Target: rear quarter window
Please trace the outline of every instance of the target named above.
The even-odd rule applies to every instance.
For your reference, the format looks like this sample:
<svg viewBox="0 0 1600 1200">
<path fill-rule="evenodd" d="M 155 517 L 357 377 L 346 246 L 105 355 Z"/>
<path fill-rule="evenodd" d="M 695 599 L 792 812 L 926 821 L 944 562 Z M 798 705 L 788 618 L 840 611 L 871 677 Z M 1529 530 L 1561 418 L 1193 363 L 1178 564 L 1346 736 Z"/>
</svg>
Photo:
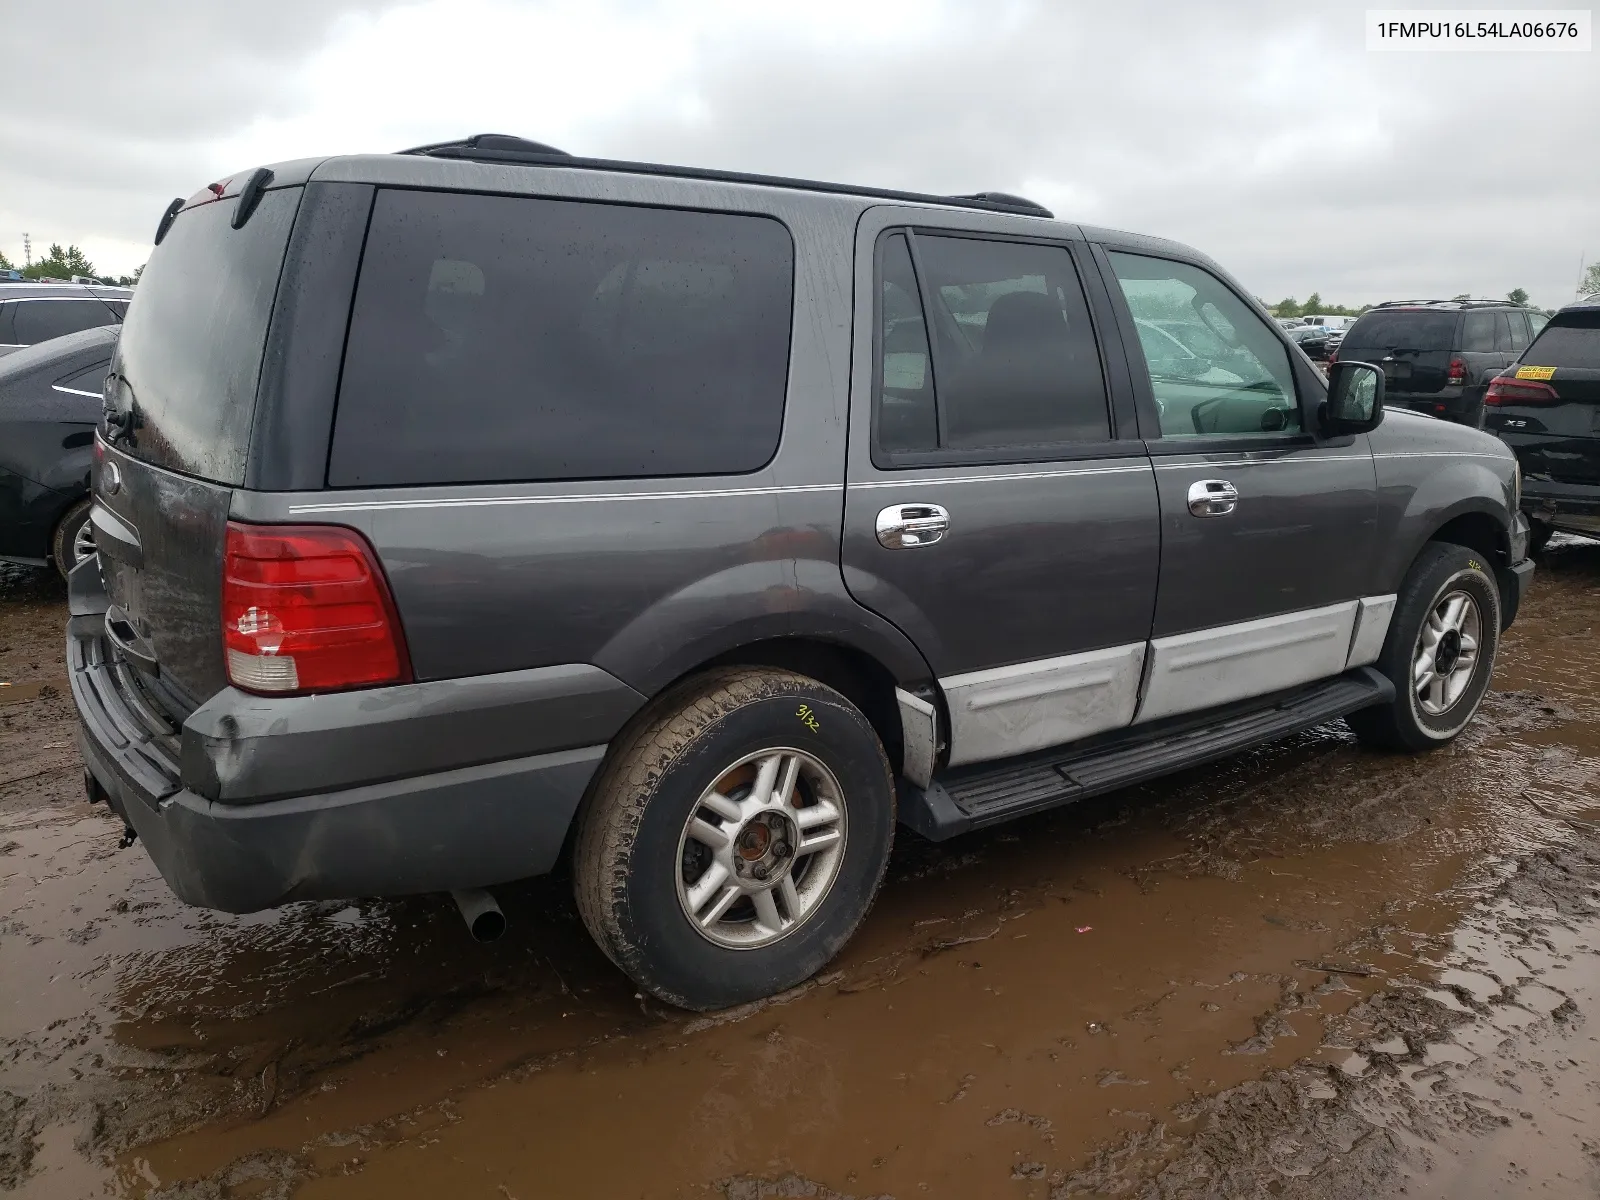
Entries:
<svg viewBox="0 0 1600 1200">
<path fill-rule="evenodd" d="M 747 473 L 765 465 L 778 447 L 787 381 L 793 277 L 793 245 L 785 226 L 767 217 L 534 198 L 384 190 L 376 199 L 353 310 L 329 466 L 330 486 L 371 486 Z"/>
</svg>

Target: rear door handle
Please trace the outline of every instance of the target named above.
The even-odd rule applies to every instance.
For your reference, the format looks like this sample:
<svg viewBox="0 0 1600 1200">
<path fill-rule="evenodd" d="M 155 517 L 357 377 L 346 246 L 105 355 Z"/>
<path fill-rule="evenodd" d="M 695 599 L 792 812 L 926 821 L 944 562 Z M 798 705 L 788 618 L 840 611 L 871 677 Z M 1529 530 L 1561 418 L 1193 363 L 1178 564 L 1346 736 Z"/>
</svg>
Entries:
<svg viewBox="0 0 1600 1200">
<path fill-rule="evenodd" d="M 945 507 L 935 504 L 910 503 L 895 505 L 882 509 L 876 517 L 876 538 L 885 548 L 911 548 L 930 545 L 942 540 L 949 528 L 949 515 Z"/>
<path fill-rule="evenodd" d="M 1229 481 L 1217 479 L 1195 481 L 1189 488 L 1187 499 L 1189 512 L 1196 517 L 1207 517 L 1231 514 L 1235 509 L 1239 493 Z"/>
</svg>

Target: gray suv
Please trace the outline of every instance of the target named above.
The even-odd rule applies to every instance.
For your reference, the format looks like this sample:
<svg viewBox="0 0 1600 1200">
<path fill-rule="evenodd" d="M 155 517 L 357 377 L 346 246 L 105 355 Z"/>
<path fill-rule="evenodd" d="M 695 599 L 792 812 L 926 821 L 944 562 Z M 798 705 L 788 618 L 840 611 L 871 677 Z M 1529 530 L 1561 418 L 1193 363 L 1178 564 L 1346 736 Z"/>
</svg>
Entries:
<svg viewBox="0 0 1600 1200">
<path fill-rule="evenodd" d="M 113 806 L 184 901 L 242 913 L 300 899 L 451 891 L 480 928 L 496 923 L 485 887 L 570 866 L 582 919 L 615 963 L 654 995 L 693 1009 L 724 1007 L 799 984 L 836 954 L 869 910 L 899 823 L 935 840 L 1064 804 L 1343 716 L 1368 745 L 1420 751 L 1449 742 L 1474 715 L 1530 572 L 1514 456 L 1489 434 L 1383 408 L 1380 370 L 1342 362 L 1327 382 L 1248 293 L 1206 257 L 1173 242 L 1073 224 L 1006 194 L 940 197 L 567 156 L 515 138 L 484 136 L 404 153 L 289 162 L 219 182 L 167 210 L 109 374 L 94 477 L 94 558 L 71 574 L 68 650 L 90 798 Z"/>
</svg>

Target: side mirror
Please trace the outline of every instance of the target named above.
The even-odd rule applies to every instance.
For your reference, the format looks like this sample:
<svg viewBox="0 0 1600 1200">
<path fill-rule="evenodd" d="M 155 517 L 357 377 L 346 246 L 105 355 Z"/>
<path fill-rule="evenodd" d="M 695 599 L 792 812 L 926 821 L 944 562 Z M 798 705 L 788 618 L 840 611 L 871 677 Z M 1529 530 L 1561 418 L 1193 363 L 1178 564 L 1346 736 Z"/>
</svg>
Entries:
<svg viewBox="0 0 1600 1200">
<path fill-rule="evenodd" d="M 1329 374 L 1328 397 L 1321 410 L 1321 425 L 1325 436 L 1347 436 L 1371 431 L 1381 424 L 1383 417 L 1384 375 L 1376 365 L 1354 361 L 1339 361 L 1332 365 Z"/>
</svg>

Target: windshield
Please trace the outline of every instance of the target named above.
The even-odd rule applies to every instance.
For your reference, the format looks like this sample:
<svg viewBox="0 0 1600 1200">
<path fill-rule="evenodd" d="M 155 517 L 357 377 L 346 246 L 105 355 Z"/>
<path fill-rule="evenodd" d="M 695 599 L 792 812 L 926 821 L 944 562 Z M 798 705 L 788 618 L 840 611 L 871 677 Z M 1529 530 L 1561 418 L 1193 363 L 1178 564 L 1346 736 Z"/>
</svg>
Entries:
<svg viewBox="0 0 1600 1200">
<path fill-rule="evenodd" d="M 124 444 L 133 455 L 156 465 L 222 483 L 242 483 L 258 378 L 279 272 L 302 189 L 287 188 L 267 192 L 242 230 L 230 227 L 236 204 L 229 200 L 204 204 L 180 214 L 148 262 L 122 328 L 109 407 L 113 413 L 136 412 L 133 427 Z"/>
</svg>

